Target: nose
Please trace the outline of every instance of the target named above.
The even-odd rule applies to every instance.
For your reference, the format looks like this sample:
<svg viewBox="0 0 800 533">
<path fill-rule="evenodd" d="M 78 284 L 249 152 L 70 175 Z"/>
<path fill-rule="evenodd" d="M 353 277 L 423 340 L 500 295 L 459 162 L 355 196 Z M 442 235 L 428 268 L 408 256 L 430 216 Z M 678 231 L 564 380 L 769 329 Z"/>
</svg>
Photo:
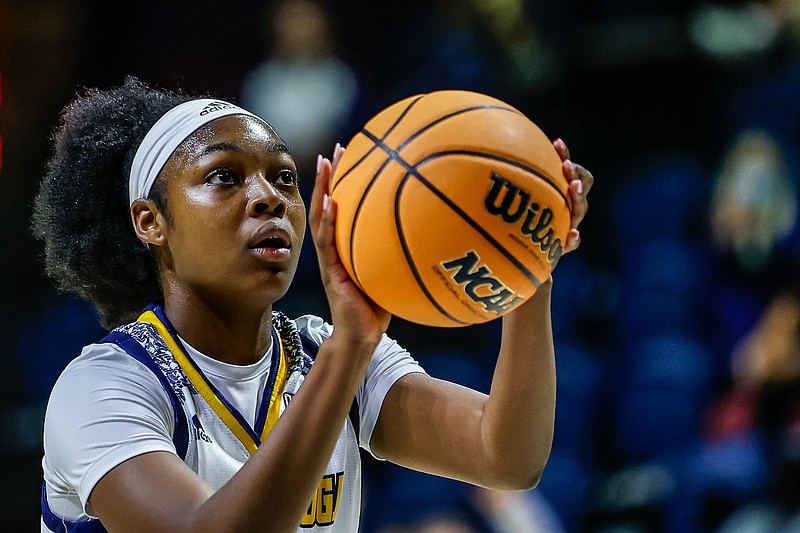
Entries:
<svg viewBox="0 0 800 533">
<path fill-rule="evenodd" d="M 262 176 L 258 176 L 250 179 L 246 189 L 247 199 L 247 212 L 250 217 L 258 217 L 266 214 L 280 218 L 284 216 L 287 208 L 285 200 L 279 190 L 269 181 Z"/>
</svg>

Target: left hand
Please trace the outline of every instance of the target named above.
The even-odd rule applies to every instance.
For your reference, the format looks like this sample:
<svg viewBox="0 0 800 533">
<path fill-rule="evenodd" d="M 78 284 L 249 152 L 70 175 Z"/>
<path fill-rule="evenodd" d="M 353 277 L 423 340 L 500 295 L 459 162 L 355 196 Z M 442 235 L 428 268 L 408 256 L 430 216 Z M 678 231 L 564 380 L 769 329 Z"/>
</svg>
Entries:
<svg viewBox="0 0 800 533">
<path fill-rule="evenodd" d="M 581 239 L 578 227 L 588 211 L 588 205 L 587 196 L 594 182 L 594 178 L 591 172 L 570 160 L 569 150 L 563 140 L 557 139 L 552 143 L 562 160 L 563 173 L 568 182 L 568 186 L 572 201 L 571 220 L 570 230 L 568 234 L 564 248 L 564 254 L 573 251 L 580 245 Z"/>
<path fill-rule="evenodd" d="M 336 203 L 330 196 L 330 182 L 345 149 L 337 143 L 331 160 L 318 155 L 316 179 L 309 210 L 309 218 L 311 233 L 317 253 L 321 276 L 330 309 L 334 330 L 334 337 L 345 338 L 350 342 L 376 345 L 387 328 L 391 315 L 369 299 L 351 278 L 341 261 L 335 241 L 335 224 L 337 209 Z"/>
</svg>

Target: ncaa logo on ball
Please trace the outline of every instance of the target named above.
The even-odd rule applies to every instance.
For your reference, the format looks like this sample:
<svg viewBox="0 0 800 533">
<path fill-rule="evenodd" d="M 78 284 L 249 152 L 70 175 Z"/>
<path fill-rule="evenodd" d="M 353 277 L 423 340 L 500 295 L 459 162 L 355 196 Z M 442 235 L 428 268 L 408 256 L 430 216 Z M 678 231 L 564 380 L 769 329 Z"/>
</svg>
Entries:
<svg viewBox="0 0 800 533">
<path fill-rule="evenodd" d="M 483 262 L 475 250 L 471 250 L 461 257 L 446 261 L 440 263 L 442 277 L 460 287 L 469 300 L 461 302 L 472 310 L 474 304 L 481 305 L 486 312 L 498 315 L 503 314 L 522 301 L 522 297 L 518 296 L 501 281 L 492 275 L 491 271 Z"/>
</svg>

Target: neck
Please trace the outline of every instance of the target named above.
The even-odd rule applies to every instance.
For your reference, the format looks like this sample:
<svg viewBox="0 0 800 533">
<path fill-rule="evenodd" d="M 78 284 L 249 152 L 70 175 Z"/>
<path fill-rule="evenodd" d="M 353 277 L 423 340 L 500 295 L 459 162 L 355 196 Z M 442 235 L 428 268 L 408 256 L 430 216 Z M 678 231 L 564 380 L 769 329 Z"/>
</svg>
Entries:
<svg viewBox="0 0 800 533">
<path fill-rule="evenodd" d="M 263 357 L 271 342 L 271 306 L 260 310 L 245 310 L 238 306 L 217 301 L 209 301 L 196 295 L 178 294 L 166 290 L 164 312 L 179 335 L 195 348 L 210 357 L 230 364 L 245 365 L 254 363 Z"/>
</svg>

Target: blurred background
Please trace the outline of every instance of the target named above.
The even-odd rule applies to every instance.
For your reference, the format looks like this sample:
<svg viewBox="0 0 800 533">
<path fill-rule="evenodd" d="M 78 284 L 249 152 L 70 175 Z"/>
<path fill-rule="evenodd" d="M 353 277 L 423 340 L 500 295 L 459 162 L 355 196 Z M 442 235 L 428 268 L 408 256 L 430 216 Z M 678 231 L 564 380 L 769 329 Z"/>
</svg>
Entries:
<svg viewBox="0 0 800 533">
<path fill-rule="evenodd" d="M 522 110 L 550 136 L 565 138 L 574 158 L 597 176 L 580 250 L 564 258 L 556 269 L 553 307 L 559 381 L 555 444 L 540 487 L 524 493 L 490 492 L 366 460 L 363 533 L 594 532 L 800 532 L 800 307 L 797 224 L 800 133 L 800 0 L 455 0 L 229 1 L 0 0 L 0 336 L 6 339 L 0 349 L 0 520 L 5 531 L 38 531 L 42 418 L 50 387 L 67 362 L 102 334 L 89 305 L 55 291 L 43 274 L 40 245 L 29 234 L 31 206 L 60 110 L 81 87 L 119 85 L 128 73 L 153 84 L 234 99 L 272 123 L 294 151 L 308 194 L 316 152 L 330 154 L 335 141 L 345 141 L 377 110 L 407 95 L 438 89 L 459 88 L 491 93 Z M 499 323 L 449 331 L 424 328 L 394 320 L 390 332 L 433 374 L 487 391 L 497 346 Z M 278 306 L 291 315 L 309 312 L 327 314 L 310 245 L 292 290 Z"/>
</svg>

